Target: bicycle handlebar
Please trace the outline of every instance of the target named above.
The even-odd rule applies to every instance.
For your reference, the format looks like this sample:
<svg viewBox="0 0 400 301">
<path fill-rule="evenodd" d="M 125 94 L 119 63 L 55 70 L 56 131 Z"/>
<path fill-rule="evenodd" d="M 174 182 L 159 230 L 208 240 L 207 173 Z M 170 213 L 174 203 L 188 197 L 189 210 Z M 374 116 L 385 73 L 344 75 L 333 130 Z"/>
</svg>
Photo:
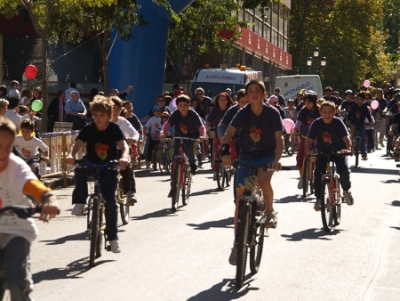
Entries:
<svg viewBox="0 0 400 301">
<path fill-rule="evenodd" d="M 316 153 L 308 154 L 308 157 L 336 157 L 347 156 L 351 156 L 353 152 L 345 150 L 347 151 L 326 152 L 320 152 Z"/>
<path fill-rule="evenodd" d="M 273 169 L 271 168 L 272 164 L 271 163 L 258 167 L 254 167 L 248 166 L 236 161 L 236 162 L 233 163 L 233 165 L 236 169 L 239 165 L 240 166 L 244 168 L 252 170 L 253 169 L 262 169 L 264 171 L 279 171 L 279 170 Z M 280 170 L 291 170 L 289 166 L 281 166 L 281 168 Z"/>
<path fill-rule="evenodd" d="M 102 169 L 119 170 L 119 164 L 117 160 L 113 160 L 99 164 L 93 163 L 85 159 L 77 159 L 76 161 L 75 159 L 76 167 L 79 168 Z"/>
<path fill-rule="evenodd" d="M 196 138 L 184 137 L 173 137 L 174 140 L 188 140 L 200 142 L 200 139 Z"/>
</svg>

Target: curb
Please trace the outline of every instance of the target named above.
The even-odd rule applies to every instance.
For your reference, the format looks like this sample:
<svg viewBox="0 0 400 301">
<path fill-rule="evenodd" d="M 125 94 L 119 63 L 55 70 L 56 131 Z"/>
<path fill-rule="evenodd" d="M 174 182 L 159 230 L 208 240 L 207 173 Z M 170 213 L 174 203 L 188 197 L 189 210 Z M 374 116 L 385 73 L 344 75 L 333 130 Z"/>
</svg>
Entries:
<svg viewBox="0 0 400 301">
<path fill-rule="evenodd" d="M 50 177 L 46 178 L 46 177 L 41 179 L 44 184 L 48 187 L 52 189 L 60 189 L 72 186 L 74 186 L 74 176 L 72 175 L 68 175 L 67 178 L 67 185 L 68 186 L 64 187 L 64 180 L 61 174 L 58 176 Z"/>
</svg>

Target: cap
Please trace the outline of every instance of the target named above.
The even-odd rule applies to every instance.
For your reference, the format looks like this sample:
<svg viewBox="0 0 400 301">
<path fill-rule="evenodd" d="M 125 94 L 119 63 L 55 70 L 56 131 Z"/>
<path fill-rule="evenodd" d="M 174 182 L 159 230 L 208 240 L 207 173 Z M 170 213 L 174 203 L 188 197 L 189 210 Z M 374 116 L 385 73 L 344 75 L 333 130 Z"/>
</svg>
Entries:
<svg viewBox="0 0 400 301">
<path fill-rule="evenodd" d="M 349 94 L 353 95 L 353 91 L 349 89 L 345 91 L 345 95 L 348 95 Z"/>
<path fill-rule="evenodd" d="M 276 95 L 272 95 L 268 98 L 268 102 L 270 103 L 273 102 L 277 103 L 278 101 L 278 97 Z"/>
<path fill-rule="evenodd" d="M 152 110 L 153 111 L 161 111 L 161 108 L 159 106 L 155 105 Z"/>
<path fill-rule="evenodd" d="M 231 92 L 232 90 L 230 88 L 226 88 L 225 92 L 226 91 L 227 91 Z"/>
</svg>

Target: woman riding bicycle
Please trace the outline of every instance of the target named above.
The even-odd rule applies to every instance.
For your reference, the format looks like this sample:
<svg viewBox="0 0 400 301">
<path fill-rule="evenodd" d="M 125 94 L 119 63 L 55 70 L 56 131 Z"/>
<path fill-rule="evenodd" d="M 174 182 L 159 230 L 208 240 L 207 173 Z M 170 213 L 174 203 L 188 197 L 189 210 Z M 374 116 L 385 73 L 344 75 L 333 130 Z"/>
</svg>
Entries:
<svg viewBox="0 0 400 301">
<path fill-rule="evenodd" d="M 277 225 L 277 217 L 273 205 L 273 190 L 271 185 L 272 171 L 261 170 L 264 166 L 271 164 L 271 169 L 279 170 L 281 168 L 280 159 L 282 155 L 283 147 L 282 132 L 283 126 L 281 118 L 278 111 L 269 105 L 264 103 L 266 92 L 263 82 L 256 80 L 251 80 L 245 87 L 246 95 L 249 101 L 235 116 L 229 126 L 222 140 L 221 155 L 221 159 L 225 165 L 231 165 L 230 148 L 230 141 L 235 134 L 239 129 L 239 142 L 240 148 L 238 156 L 238 161 L 239 165 L 237 171 L 235 184 L 236 196 L 236 207 L 234 216 L 235 234 L 237 223 L 240 199 L 244 192 L 244 180 L 249 176 L 251 169 L 255 168 L 259 169 L 257 175 L 259 184 L 263 193 L 266 211 L 267 220 L 265 224 L 267 228 L 275 228 Z M 237 250 L 235 241 L 229 261 L 232 265 L 236 264 L 236 258 Z"/>
<path fill-rule="evenodd" d="M 200 140 L 204 140 L 206 132 L 205 127 L 199 115 L 194 110 L 190 109 L 190 99 L 187 95 L 181 94 L 176 99 L 177 110 L 173 112 L 168 120 L 164 124 L 160 134 L 160 139 L 168 136 L 170 127 L 174 125 L 174 136 L 181 137 L 186 137 L 195 139 L 200 137 Z M 195 159 L 194 148 L 194 140 L 184 140 L 183 145 L 184 151 L 188 158 L 192 173 L 195 173 L 197 166 Z M 174 144 L 174 156 L 178 154 L 180 141 L 175 139 Z M 167 197 L 172 197 L 174 194 L 173 187 Z M 173 165 L 172 170 L 175 169 Z"/>
</svg>

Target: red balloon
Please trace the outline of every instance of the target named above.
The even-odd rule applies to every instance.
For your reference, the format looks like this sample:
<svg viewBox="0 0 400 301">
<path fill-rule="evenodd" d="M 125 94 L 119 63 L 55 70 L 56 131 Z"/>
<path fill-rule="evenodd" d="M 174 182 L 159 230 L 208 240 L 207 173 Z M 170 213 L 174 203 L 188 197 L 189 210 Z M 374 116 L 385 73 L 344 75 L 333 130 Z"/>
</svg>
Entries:
<svg viewBox="0 0 400 301">
<path fill-rule="evenodd" d="M 24 74 L 25 72 L 26 77 L 30 80 L 34 79 L 37 75 L 38 71 L 37 67 L 34 65 L 28 65 L 25 69 Z"/>
</svg>

